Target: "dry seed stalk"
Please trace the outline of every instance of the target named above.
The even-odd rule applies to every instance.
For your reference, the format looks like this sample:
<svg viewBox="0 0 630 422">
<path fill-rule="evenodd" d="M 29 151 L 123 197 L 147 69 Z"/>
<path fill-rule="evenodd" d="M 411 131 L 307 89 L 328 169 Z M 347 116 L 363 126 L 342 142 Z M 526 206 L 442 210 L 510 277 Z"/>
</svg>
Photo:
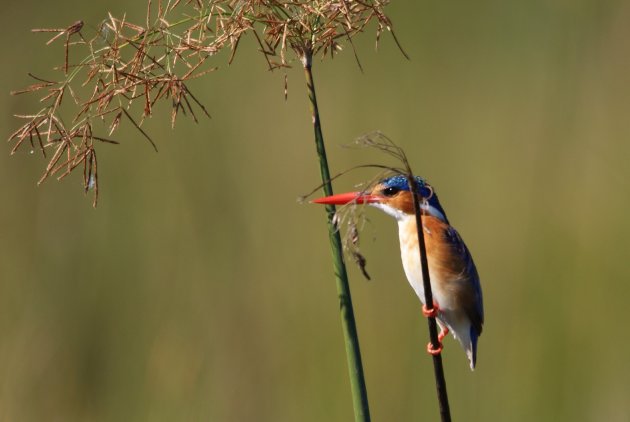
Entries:
<svg viewBox="0 0 630 422">
<path fill-rule="evenodd" d="M 56 80 L 47 80 L 28 74 L 37 82 L 21 90 L 15 90 L 12 94 L 37 94 L 43 107 L 38 113 L 15 116 L 26 121 L 9 138 L 14 154 L 28 139 L 32 149 L 36 146 L 49 161 L 40 183 L 53 175 L 61 177 L 82 166 L 85 174 L 84 185 L 86 191 L 97 182 L 95 161 L 97 142 L 117 143 L 107 138 L 115 133 L 123 120 L 127 120 L 155 147 L 153 140 L 141 127 L 144 119 L 152 116 L 154 106 L 158 100 L 170 100 L 172 126 L 180 114 L 187 114 L 197 122 L 197 109 L 209 117 L 207 110 L 188 88 L 187 83 L 217 69 L 207 61 L 222 50 L 230 50 L 229 63 L 234 59 L 241 37 L 249 32 L 253 34 L 270 70 L 290 67 L 289 51 L 294 51 L 300 57 L 321 54 L 322 58 L 340 52 L 343 40 L 350 41 L 372 21 L 377 23 L 377 43 L 382 30 L 391 31 L 391 24 L 383 9 L 389 0 L 315 0 L 252 0 L 160 1 L 156 3 L 148 0 L 146 21 L 142 24 L 128 22 L 125 16 L 117 18 L 110 14 L 96 29 L 79 21 L 65 28 L 47 29 L 34 29 L 33 32 L 54 33 L 46 45 L 64 40 L 63 64 L 54 69 L 62 74 Z M 62 154 L 68 155 L 63 167 L 58 166 Z M 75 64 L 70 60 L 78 55 L 85 57 Z M 142 104 L 141 112 L 133 107 L 135 103 Z M 94 194 L 94 206 L 98 198 Z"/>
</svg>

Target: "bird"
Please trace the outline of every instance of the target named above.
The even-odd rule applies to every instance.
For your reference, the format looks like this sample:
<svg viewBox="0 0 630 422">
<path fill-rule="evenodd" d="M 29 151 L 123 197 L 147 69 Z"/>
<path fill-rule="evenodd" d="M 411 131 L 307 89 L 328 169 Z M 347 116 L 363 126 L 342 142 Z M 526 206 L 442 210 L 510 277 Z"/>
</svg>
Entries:
<svg viewBox="0 0 630 422">
<path fill-rule="evenodd" d="M 366 191 L 337 194 L 313 200 L 312 203 L 338 205 L 353 204 L 366 204 L 377 208 L 396 219 L 398 224 L 401 258 L 405 274 L 411 286 L 422 303 L 423 314 L 428 317 L 435 317 L 441 330 L 438 336 L 440 347 L 434 348 L 430 342 L 426 350 L 433 355 L 441 353 L 443 339 L 450 332 L 462 346 L 468 358 L 471 370 L 475 369 L 477 358 L 477 344 L 483 328 L 484 316 L 482 291 L 479 276 L 471 254 L 458 232 L 451 225 L 433 187 L 421 177 L 415 176 L 417 189 L 416 194 L 420 205 L 431 288 L 434 302 L 432 310 L 426 307 L 421 263 L 413 198 L 406 175 L 399 174 L 383 178 Z"/>
</svg>

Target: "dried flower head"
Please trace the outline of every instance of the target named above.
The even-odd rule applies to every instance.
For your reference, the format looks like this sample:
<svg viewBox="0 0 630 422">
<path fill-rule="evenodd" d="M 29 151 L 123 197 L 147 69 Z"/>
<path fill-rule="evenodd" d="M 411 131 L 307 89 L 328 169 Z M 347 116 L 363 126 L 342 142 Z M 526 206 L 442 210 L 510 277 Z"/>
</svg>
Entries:
<svg viewBox="0 0 630 422">
<path fill-rule="evenodd" d="M 404 175 L 412 184 L 415 179 L 404 150 L 380 131 L 376 131 L 364 135 L 358 138 L 346 148 L 374 149 L 391 157 L 400 165 L 394 166 L 379 164 L 367 164 L 355 166 L 332 177 L 330 182 L 354 170 L 366 168 L 370 168 L 379 170 L 376 175 L 366 182 L 356 185 L 357 190 L 361 192 L 371 192 L 376 185 L 384 179 L 397 175 Z M 337 208 L 332 222 L 341 234 L 343 249 L 347 256 L 351 257 L 366 278 L 371 280 L 365 268 L 367 261 L 360 249 L 360 241 L 361 233 L 369 221 L 364 212 L 366 204 L 362 203 L 351 202 Z M 298 199 L 301 203 L 321 188 L 323 183 L 307 194 Z"/>
<path fill-rule="evenodd" d="M 15 116 L 25 121 L 9 138 L 15 153 L 27 140 L 33 149 L 37 147 L 49 161 L 39 183 L 54 175 L 60 180 L 77 168 L 82 168 L 84 175 L 83 185 L 86 192 L 94 187 L 94 206 L 98 197 L 96 145 L 100 143 L 119 143 L 110 138 L 124 121 L 128 121 L 157 149 L 152 139 L 142 128 L 143 120 L 152 115 L 155 103 L 164 99 L 171 103 L 171 122 L 172 126 L 180 114 L 189 115 L 195 122 L 199 112 L 209 117 L 207 110 L 189 89 L 187 82 L 216 70 L 209 62 L 210 58 L 225 49 L 230 50 L 229 63 L 234 59 L 242 35 L 252 32 L 270 69 L 290 66 L 289 51 L 294 52 L 306 67 L 315 54 L 332 55 L 341 50 L 341 42 L 346 39 L 352 46 L 352 38 L 374 20 L 377 25 L 377 43 L 382 30 L 391 31 L 391 24 L 383 9 L 388 0 L 224 0 L 188 1 L 174 0 L 153 2 L 148 0 L 145 23 L 134 23 L 109 15 L 99 26 L 93 27 L 78 21 L 65 28 L 32 30 L 36 32 L 54 34 L 46 44 L 63 43 L 64 49 L 63 64 L 55 68 L 59 77 L 47 79 L 28 74 L 35 80 L 33 84 L 12 94 L 37 94 L 42 107 L 38 112 Z M 84 58 L 77 62 L 72 61 L 76 56 Z"/>
</svg>

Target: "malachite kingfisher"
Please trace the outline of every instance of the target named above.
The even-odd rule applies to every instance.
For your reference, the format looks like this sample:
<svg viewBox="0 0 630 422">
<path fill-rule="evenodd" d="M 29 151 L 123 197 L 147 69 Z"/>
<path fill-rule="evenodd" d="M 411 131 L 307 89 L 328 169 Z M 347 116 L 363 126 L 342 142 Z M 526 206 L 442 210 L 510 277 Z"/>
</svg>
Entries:
<svg viewBox="0 0 630 422">
<path fill-rule="evenodd" d="M 408 281 L 423 304 L 423 312 L 425 316 L 435 316 L 441 331 L 439 335 L 440 347 L 434 350 L 430 342 L 427 349 L 432 355 L 442 351 L 441 341 L 450 331 L 460 343 L 468 356 L 471 369 L 475 369 L 478 339 L 482 332 L 484 317 L 482 291 L 477 270 L 470 253 L 458 232 L 451 226 L 434 190 L 424 179 L 416 176 L 418 198 L 422 215 L 422 221 L 430 280 L 434 303 L 434 309 L 428 310 L 425 305 L 425 298 L 416 222 L 412 195 L 406 176 L 396 175 L 381 180 L 366 191 L 344 193 L 317 199 L 313 203 L 343 205 L 352 203 L 371 205 L 394 217 L 398 223 L 399 235 L 402 263 Z"/>
</svg>

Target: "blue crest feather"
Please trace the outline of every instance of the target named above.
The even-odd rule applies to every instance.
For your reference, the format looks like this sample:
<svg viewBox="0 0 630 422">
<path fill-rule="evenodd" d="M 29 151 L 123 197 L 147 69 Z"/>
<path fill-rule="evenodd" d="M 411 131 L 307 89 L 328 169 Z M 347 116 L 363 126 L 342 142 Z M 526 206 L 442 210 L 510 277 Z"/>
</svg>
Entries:
<svg viewBox="0 0 630 422">
<path fill-rule="evenodd" d="M 446 223 L 449 224 L 446 214 L 440 203 L 437 195 L 434 189 L 426 181 L 426 180 L 419 176 L 415 176 L 415 180 L 418 188 L 417 192 L 421 197 L 425 199 L 430 207 L 433 207 L 443 215 Z M 407 178 L 402 175 L 397 175 L 385 179 L 380 182 L 386 187 L 392 187 L 404 191 L 410 191 Z"/>
</svg>

